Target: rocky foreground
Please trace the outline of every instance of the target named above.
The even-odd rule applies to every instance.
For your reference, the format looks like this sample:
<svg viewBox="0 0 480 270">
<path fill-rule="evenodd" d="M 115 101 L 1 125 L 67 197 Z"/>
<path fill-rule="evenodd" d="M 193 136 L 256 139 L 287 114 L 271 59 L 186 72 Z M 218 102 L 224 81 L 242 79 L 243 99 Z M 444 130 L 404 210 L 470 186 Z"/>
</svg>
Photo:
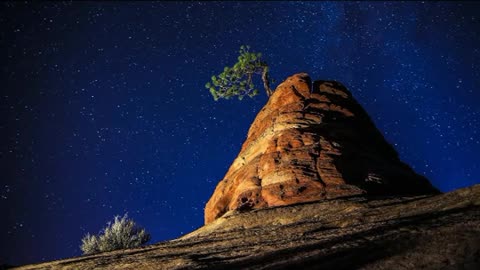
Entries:
<svg viewBox="0 0 480 270">
<path fill-rule="evenodd" d="M 444 194 L 404 197 L 367 198 L 360 196 L 321 201 L 242 212 L 231 211 L 216 220 L 181 238 L 140 248 L 80 257 L 20 267 L 15 269 L 232 269 L 480 269 L 480 185 Z"/>
</svg>

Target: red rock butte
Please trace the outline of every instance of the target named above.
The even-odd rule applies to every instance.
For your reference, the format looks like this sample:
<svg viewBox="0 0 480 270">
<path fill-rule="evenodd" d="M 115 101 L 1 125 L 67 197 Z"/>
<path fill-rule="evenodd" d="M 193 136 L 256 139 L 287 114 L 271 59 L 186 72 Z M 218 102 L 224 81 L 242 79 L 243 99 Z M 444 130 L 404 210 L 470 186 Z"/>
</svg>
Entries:
<svg viewBox="0 0 480 270">
<path fill-rule="evenodd" d="M 247 139 L 243 144 L 238 156 L 233 162 L 223 179 L 219 183 L 205 208 L 205 224 L 209 223 L 231 210 L 241 211 L 342 197 L 362 195 L 367 196 L 431 194 L 439 193 L 425 177 L 418 175 L 407 165 L 401 162 L 396 151 L 383 137 L 364 110 L 354 99 L 349 91 L 340 83 L 333 81 L 312 81 L 305 72 L 290 77 L 280 84 L 256 117 L 248 132 Z"/>
</svg>

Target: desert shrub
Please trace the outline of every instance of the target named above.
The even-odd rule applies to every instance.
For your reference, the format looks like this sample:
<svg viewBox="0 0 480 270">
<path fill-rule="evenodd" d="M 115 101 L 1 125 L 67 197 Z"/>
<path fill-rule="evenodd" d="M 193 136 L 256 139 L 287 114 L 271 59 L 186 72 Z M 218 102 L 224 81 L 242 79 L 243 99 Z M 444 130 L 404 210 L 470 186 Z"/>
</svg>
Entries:
<svg viewBox="0 0 480 270">
<path fill-rule="evenodd" d="M 113 223 L 110 221 L 99 235 L 93 235 L 87 234 L 82 239 L 82 243 L 80 247 L 84 255 L 121 249 L 138 247 L 146 243 L 150 240 L 150 235 L 142 228 L 135 224 L 134 220 L 128 219 L 127 214 L 122 217 L 115 215 Z"/>
<path fill-rule="evenodd" d="M 100 251 L 98 247 L 98 241 L 97 237 L 88 233 L 88 234 L 84 236 L 85 237 L 81 239 L 82 243 L 80 247 L 84 255 L 91 254 L 99 253 Z"/>
</svg>

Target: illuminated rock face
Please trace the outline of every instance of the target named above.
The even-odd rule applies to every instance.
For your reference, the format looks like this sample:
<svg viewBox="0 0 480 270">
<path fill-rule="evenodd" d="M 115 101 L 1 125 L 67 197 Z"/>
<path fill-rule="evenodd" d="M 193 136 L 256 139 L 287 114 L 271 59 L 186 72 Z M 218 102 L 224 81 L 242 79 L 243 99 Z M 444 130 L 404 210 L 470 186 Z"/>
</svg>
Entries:
<svg viewBox="0 0 480 270">
<path fill-rule="evenodd" d="M 205 223 L 209 223 L 231 210 L 247 210 L 356 195 L 384 195 L 429 194 L 438 192 L 427 179 L 417 174 L 408 166 L 400 161 L 396 152 L 391 145 L 387 143 L 363 109 L 353 98 L 350 92 L 340 83 L 332 81 L 312 81 L 306 73 L 292 75 L 279 85 L 265 106 L 258 114 L 250 128 L 246 139 L 239 154 L 224 177 L 217 186 L 205 209 Z"/>
</svg>

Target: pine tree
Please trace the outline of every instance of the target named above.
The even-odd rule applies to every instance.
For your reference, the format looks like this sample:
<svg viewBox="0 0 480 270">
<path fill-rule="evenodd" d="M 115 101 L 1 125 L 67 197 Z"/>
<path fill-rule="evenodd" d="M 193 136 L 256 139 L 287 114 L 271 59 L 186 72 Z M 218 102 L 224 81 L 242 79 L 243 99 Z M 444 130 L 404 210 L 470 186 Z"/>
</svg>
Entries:
<svg viewBox="0 0 480 270">
<path fill-rule="evenodd" d="M 211 82 L 208 82 L 205 86 L 210 92 L 215 100 L 222 98 L 228 99 L 236 95 L 241 100 L 245 96 L 253 97 L 258 94 L 259 90 L 255 88 L 253 81 L 254 74 L 261 75 L 261 77 L 267 96 L 270 96 L 273 92 L 270 87 L 269 68 L 266 62 L 262 58 L 261 53 L 249 52 L 250 46 L 241 46 L 239 51 L 238 62 L 233 65 L 233 67 L 225 67 L 223 72 L 216 76 L 211 76 Z"/>
</svg>

